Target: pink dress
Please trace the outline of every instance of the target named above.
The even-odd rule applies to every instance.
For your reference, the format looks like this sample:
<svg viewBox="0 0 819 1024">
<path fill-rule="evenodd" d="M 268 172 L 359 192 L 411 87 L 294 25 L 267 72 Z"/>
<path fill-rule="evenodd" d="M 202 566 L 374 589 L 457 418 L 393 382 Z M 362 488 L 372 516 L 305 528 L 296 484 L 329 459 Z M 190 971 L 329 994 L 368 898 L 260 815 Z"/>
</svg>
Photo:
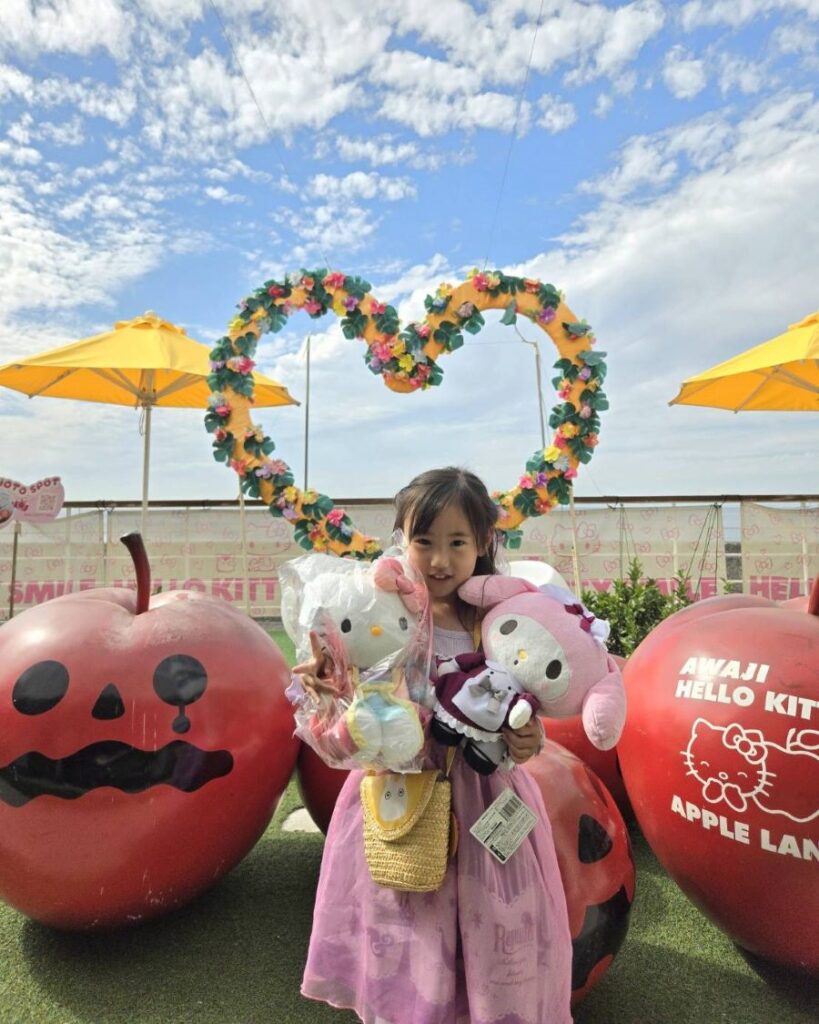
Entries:
<svg viewBox="0 0 819 1024">
<path fill-rule="evenodd" d="M 364 855 L 359 786 L 362 772 L 351 772 L 337 800 L 324 849 L 302 995 L 355 1011 L 365 1024 L 571 1024 L 570 1002 L 572 949 L 565 899 L 550 827 L 537 786 L 527 772 L 518 768 L 482 777 L 465 764 L 458 753 L 451 771 L 453 808 L 460 825 L 460 847 L 438 892 L 409 895 L 375 885 L 370 878 Z M 539 823 L 505 866 L 498 863 L 468 832 L 489 804 L 508 787 L 539 815 Z M 470 635 L 436 628 L 434 645 L 438 656 L 450 657 L 473 649 Z M 445 763 L 445 750 L 430 741 L 429 767 Z"/>
</svg>

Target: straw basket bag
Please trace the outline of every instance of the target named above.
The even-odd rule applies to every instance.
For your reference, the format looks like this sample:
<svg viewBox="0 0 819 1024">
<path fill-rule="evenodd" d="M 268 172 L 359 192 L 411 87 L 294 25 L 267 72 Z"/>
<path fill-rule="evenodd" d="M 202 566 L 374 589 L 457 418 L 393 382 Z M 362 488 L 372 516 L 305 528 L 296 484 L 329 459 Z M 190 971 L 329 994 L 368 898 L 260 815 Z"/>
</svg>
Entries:
<svg viewBox="0 0 819 1024">
<path fill-rule="evenodd" d="M 361 780 L 360 791 L 363 810 L 365 855 L 372 878 L 377 884 L 405 892 L 433 892 L 442 884 L 457 833 L 451 813 L 451 782 L 438 769 L 401 775 L 391 774 L 367 775 Z"/>
</svg>

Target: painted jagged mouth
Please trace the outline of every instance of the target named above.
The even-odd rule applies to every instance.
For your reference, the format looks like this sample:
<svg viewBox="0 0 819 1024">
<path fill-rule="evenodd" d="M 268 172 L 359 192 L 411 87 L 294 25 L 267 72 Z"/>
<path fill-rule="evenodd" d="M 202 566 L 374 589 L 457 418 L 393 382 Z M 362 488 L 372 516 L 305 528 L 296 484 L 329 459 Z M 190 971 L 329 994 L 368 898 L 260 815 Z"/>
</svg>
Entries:
<svg viewBox="0 0 819 1024">
<path fill-rule="evenodd" d="M 184 792 L 193 792 L 213 780 L 229 773 L 233 766 L 233 756 L 226 750 L 204 751 L 183 740 L 177 740 L 156 751 L 145 751 L 119 741 L 100 741 L 87 746 L 64 758 L 53 759 L 35 751 L 27 752 L 0 770 L 0 801 L 19 808 L 38 796 L 50 795 L 65 799 L 76 799 L 93 790 L 104 787 L 112 787 L 127 793 L 137 793 L 163 783 Z"/>
</svg>

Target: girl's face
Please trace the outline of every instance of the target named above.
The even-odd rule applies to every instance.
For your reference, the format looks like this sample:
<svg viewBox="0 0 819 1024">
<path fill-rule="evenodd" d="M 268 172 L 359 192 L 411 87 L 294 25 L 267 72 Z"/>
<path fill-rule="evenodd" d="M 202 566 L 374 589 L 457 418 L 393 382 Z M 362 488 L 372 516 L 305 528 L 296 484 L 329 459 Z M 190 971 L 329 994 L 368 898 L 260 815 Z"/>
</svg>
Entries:
<svg viewBox="0 0 819 1024">
<path fill-rule="evenodd" d="M 425 533 L 417 533 L 409 539 L 408 556 L 410 562 L 423 578 L 433 602 L 449 601 L 454 599 L 457 589 L 473 575 L 477 559 L 486 550 L 478 545 L 467 517 L 457 505 L 452 504 L 442 510 Z M 404 534 L 409 537 L 409 522 L 404 523 Z"/>
</svg>

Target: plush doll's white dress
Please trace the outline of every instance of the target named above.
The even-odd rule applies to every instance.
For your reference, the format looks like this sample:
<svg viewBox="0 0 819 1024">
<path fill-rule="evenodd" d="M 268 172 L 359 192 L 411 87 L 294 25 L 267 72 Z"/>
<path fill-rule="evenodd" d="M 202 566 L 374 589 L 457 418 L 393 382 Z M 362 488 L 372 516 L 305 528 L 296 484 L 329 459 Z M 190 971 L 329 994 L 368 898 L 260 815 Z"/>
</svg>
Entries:
<svg viewBox="0 0 819 1024">
<path fill-rule="evenodd" d="M 339 796 L 326 840 L 302 991 L 305 996 L 355 1010 L 365 1024 L 571 1024 L 570 1002 L 572 949 L 565 900 L 551 830 L 537 785 L 523 768 L 482 777 L 466 765 L 458 753 L 451 772 L 453 808 L 460 825 L 460 847 L 439 891 L 430 894 L 406 894 L 377 886 L 371 880 L 364 856 L 359 771 L 351 772 Z M 470 827 L 499 794 L 509 787 L 538 815 L 539 823 L 508 862 L 501 866 L 469 833 Z M 466 633 L 435 629 L 434 648 L 439 657 L 452 657 L 472 650 L 472 638 Z M 446 750 L 430 740 L 426 766 L 444 766 Z"/>
</svg>

